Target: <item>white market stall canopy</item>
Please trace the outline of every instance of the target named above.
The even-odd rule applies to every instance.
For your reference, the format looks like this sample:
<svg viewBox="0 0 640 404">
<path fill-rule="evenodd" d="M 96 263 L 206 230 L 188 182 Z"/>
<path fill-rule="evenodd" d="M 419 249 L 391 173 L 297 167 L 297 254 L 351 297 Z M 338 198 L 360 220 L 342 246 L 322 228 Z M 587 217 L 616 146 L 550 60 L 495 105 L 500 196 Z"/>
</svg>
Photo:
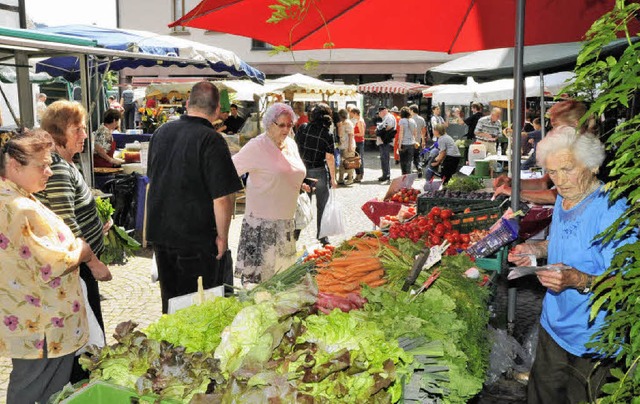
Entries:
<svg viewBox="0 0 640 404">
<path fill-rule="evenodd" d="M 337 96 L 354 96 L 358 91 L 357 87 L 353 85 L 337 84 L 323 81 L 303 74 L 298 73 L 292 75 L 266 81 L 265 86 L 270 93 L 288 93 L 286 92 L 298 93 L 321 94 L 328 96 L 336 95 Z"/>
<path fill-rule="evenodd" d="M 432 97 L 434 103 L 443 103 L 457 105 L 463 105 L 472 102 L 478 102 L 487 103 L 493 101 L 512 99 L 514 98 L 514 83 L 513 79 L 503 79 L 479 84 L 469 77 L 466 85 L 440 85 L 431 87 L 427 90 L 423 91 L 423 96 Z M 559 91 L 574 80 L 575 75 L 571 72 L 560 72 L 549 74 L 544 76 L 544 96 L 551 96 L 557 95 Z M 540 76 L 525 77 L 525 97 L 537 97 L 541 96 Z"/>
<path fill-rule="evenodd" d="M 389 80 L 390 81 L 377 82 L 362 84 L 358 86 L 358 91 L 362 93 L 383 94 L 414 94 L 419 93 L 428 88 L 427 86 L 416 83 L 405 82 Z"/>
<path fill-rule="evenodd" d="M 275 94 L 284 94 L 289 96 L 292 101 L 321 101 L 325 99 L 330 99 L 335 101 L 356 99 L 357 93 L 356 86 L 330 83 L 301 74 L 293 75 L 271 80 L 265 80 L 264 86 L 248 80 L 221 80 L 211 81 L 221 90 L 225 89 L 230 93 L 234 93 L 234 99 L 241 101 L 253 101 L 257 97 L 262 97 Z M 197 78 L 169 78 L 149 81 L 134 79 L 134 84 L 147 86 L 146 96 L 157 96 L 161 94 L 167 95 L 171 92 L 186 94 L 198 80 Z"/>
</svg>

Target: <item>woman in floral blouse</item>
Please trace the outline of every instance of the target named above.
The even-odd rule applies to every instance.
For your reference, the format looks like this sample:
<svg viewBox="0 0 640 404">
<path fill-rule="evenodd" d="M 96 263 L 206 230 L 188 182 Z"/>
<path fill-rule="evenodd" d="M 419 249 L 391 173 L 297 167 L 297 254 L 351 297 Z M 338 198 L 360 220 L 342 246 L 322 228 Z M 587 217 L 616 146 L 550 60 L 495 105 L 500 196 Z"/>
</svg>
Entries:
<svg viewBox="0 0 640 404">
<path fill-rule="evenodd" d="M 0 355 L 12 358 L 13 367 L 8 386 L 7 403 L 47 402 L 49 396 L 62 388 L 69 380 L 75 352 L 85 344 L 88 338 L 87 317 L 77 268 L 80 263 L 88 261 L 92 255 L 90 246 L 80 238 L 76 238 L 62 220 L 33 197 L 32 193 L 43 190 L 52 173 L 50 168 L 52 139 L 45 131 L 38 130 L 17 136 L 7 142 L 0 151 L 0 260 L 2 267 L 0 274 L 0 300 L 2 308 L 0 330 Z M 94 276 L 101 280 L 110 280 L 110 272 L 95 271 Z"/>
</svg>

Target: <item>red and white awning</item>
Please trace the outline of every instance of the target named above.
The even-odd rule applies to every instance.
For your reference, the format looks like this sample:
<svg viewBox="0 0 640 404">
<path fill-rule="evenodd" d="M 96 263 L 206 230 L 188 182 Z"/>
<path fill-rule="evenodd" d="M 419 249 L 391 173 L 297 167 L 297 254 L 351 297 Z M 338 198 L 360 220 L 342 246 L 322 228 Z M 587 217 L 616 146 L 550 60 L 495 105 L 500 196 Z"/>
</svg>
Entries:
<svg viewBox="0 0 640 404">
<path fill-rule="evenodd" d="M 370 93 L 393 94 L 410 94 L 419 93 L 423 90 L 429 87 L 421 84 L 415 83 L 395 81 L 386 81 L 382 82 L 367 83 L 358 86 L 358 91 L 362 93 Z"/>
</svg>

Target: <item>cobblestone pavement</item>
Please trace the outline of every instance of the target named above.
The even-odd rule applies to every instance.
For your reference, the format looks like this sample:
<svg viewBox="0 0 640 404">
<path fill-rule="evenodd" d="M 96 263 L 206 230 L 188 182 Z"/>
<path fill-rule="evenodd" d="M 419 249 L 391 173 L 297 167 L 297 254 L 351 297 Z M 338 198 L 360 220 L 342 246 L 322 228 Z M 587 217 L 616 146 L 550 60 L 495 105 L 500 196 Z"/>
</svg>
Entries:
<svg viewBox="0 0 640 404">
<path fill-rule="evenodd" d="M 115 343 L 112 335 L 116 325 L 123 321 L 133 320 L 139 324 L 139 328 L 144 328 L 161 316 L 161 304 L 158 283 L 152 283 L 150 279 L 151 251 L 147 248 L 131 259 L 124 265 L 110 267 L 114 280 L 100 284 L 101 295 L 103 296 L 102 307 L 106 330 L 107 344 Z M 330 237 L 331 243 L 336 244 L 360 231 L 372 229 L 373 225 L 360 209 L 363 203 L 375 197 L 382 198 L 385 194 L 389 184 L 376 181 L 381 175 L 378 153 L 374 149 L 365 153 L 365 174 L 363 183 L 339 187 L 336 195 L 343 208 L 346 227 L 346 232 L 342 236 Z M 229 243 L 235 259 L 243 216 L 242 205 L 238 205 L 238 213 L 232 221 L 230 229 Z M 11 366 L 10 360 L 0 357 L 0 402 L 6 402 L 6 392 Z M 316 229 L 315 220 L 302 232 L 297 245 L 298 250 L 316 243 L 315 235 Z M 399 167 L 391 162 L 391 178 L 401 175 Z M 419 181 L 413 186 L 420 188 L 423 184 Z M 315 197 L 312 208 L 315 213 Z"/>
</svg>

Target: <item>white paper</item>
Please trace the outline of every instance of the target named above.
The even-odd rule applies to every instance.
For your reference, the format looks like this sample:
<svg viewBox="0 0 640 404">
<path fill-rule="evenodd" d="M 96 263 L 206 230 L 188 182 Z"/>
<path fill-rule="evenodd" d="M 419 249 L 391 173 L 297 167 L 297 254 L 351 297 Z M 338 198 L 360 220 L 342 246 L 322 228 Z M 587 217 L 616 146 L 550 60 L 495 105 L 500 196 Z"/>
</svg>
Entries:
<svg viewBox="0 0 640 404">
<path fill-rule="evenodd" d="M 468 165 L 464 165 L 466 166 L 462 166 L 459 170 L 459 172 L 467 176 L 472 174 L 475 167 Z"/>
</svg>

